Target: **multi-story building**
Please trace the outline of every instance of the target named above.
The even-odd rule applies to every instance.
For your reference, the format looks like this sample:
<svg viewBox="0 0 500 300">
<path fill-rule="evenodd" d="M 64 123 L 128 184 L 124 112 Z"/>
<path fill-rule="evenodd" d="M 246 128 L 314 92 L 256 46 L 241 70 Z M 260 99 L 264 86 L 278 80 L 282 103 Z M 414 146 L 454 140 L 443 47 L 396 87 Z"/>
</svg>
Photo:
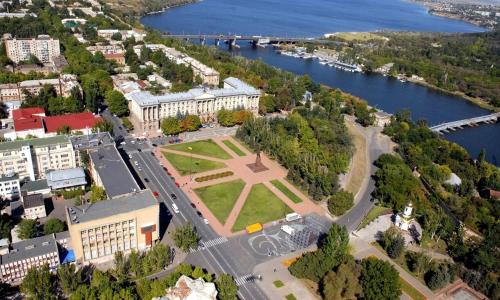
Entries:
<svg viewBox="0 0 500 300">
<path fill-rule="evenodd" d="M 60 55 L 60 47 L 59 40 L 54 39 L 47 35 L 40 35 L 36 38 L 22 39 L 12 38 L 4 40 L 5 43 L 7 56 L 14 62 L 17 63 L 28 60 L 32 55 L 36 57 L 43 63 L 47 63 L 51 62 L 53 57 Z"/>
<path fill-rule="evenodd" d="M 89 168 L 92 179 L 95 184 L 104 188 L 108 197 L 113 198 L 121 195 L 135 192 L 140 189 L 114 144 L 110 144 L 88 150 L 90 159 Z"/>
<path fill-rule="evenodd" d="M 0 278 L 3 283 L 16 283 L 21 281 L 26 275 L 29 269 L 34 268 L 39 268 L 46 264 L 48 265 L 50 270 L 55 272 L 60 263 L 59 249 L 54 234 L 39 237 L 11 244 L 9 252 L 10 253 L 0 256 Z"/>
<path fill-rule="evenodd" d="M 62 74 L 59 78 L 51 79 L 29 80 L 16 83 L 4 84 L 0 84 L 0 101 L 23 101 L 26 97 L 26 93 L 34 94 L 34 95 L 38 94 L 40 90 L 44 88 L 44 86 L 49 85 L 53 87 L 58 96 L 67 97 L 70 95 L 73 88 L 77 88 L 81 91 L 76 75 L 66 74 Z"/>
<path fill-rule="evenodd" d="M 94 46 L 88 46 L 86 49 L 94 55 L 98 52 L 102 53 L 103 55 L 110 54 L 123 54 L 125 51 L 122 46 L 118 44 L 115 44 L 105 45 L 98 44 Z"/>
<path fill-rule="evenodd" d="M 29 219 L 35 220 L 41 218 L 47 217 L 44 198 L 42 194 L 32 194 L 30 195 L 25 195 L 22 197 L 23 209 L 24 213 L 23 214 L 24 218 Z"/>
<path fill-rule="evenodd" d="M 83 188 L 87 184 L 85 172 L 82 168 L 77 167 L 77 168 L 66 169 L 62 170 L 51 170 L 47 172 L 46 176 L 48 185 L 52 190 L 74 188 Z"/>
<path fill-rule="evenodd" d="M 2 199 L 6 199 L 10 200 L 18 198 L 20 194 L 20 186 L 19 177 L 18 175 L 14 173 L 9 173 L 11 174 L 6 174 L 1 176 L 0 179 L 0 196 Z"/>
<path fill-rule="evenodd" d="M 207 85 L 216 86 L 219 84 L 219 72 L 207 66 L 195 59 L 173 48 L 168 47 L 162 44 L 147 44 L 141 45 L 134 46 L 134 51 L 139 57 L 143 46 L 152 51 L 160 50 L 164 53 L 166 57 L 173 61 L 177 64 L 183 64 L 192 68 L 193 72 L 194 80 L 198 77 L 202 80 L 202 83 Z"/>
<path fill-rule="evenodd" d="M 103 30 L 97 30 L 97 32 L 98 36 L 102 37 L 108 40 L 112 39 L 113 35 L 118 34 L 122 35 L 121 36 L 121 40 L 124 41 L 129 38 L 133 38 L 137 41 L 142 41 L 146 35 L 145 33 L 142 33 L 136 30 L 127 30 L 109 29 L 105 29 Z"/>
<path fill-rule="evenodd" d="M 0 143 L 0 174 L 17 173 L 22 181 L 24 179 L 34 180 L 40 178 L 45 178 L 46 171 L 50 169 L 64 169 L 76 167 L 75 154 L 71 142 L 67 136 L 61 135 L 47 138 L 40 138 L 28 140 L 22 140 Z"/>
<path fill-rule="evenodd" d="M 138 192 L 84 206 L 66 208 L 66 216 L 73 249 L 77 263 L 98 263 L 114 259 L 112 255 L 118 251 L 127 253 L 132 250 L 143 251 L 152 247 L 159 238 L 159 204 L 149 189 Z"/>
<path fill-rule="evenodd" d="M 201 88 L 192 89 L 187 92 L 177 93 L 172 93 L 161 95 L 153 95 L 148 92 L 135 92 L 124 95 L 128 100 L 132 118 L 135 127 L 143 131 L 158 130 L 160 122 L 163 118 L 170 117 L 174 117 L 180 114 L 191 114 L 198 115 L 204 121 L 213 120 L 217 112 L 223 108 L 228 110 L 241 109 L 245 109 L 257 114 L 259 105 L 260 91 L 245 83 L 236 78 L 228 78 L 224 80 L 224 88 L 211 89 Z"/>
</svg>

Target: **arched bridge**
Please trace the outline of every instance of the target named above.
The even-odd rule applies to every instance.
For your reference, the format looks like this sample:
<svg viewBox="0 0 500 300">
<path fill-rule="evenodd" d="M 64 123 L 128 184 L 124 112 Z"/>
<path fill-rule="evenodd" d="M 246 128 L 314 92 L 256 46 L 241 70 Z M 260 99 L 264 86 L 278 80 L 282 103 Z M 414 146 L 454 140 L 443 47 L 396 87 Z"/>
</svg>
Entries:
<svg viewBox="0 0 500 300">
<path fill-rule="evenodd" d="M 431 130 L 435 132 L 441 133 L 445 132 L 454 131 L 458 129 L 462 129 L 466 125 L 471 127 L 476 126 L 480 123 L 493 123 L 497 122 L 500 118 L 500 112 L 494 113 L 489 115 L 477 117 L 461 120 L 450 122 L 445 123 L 430 127 Z"/>
</svg>

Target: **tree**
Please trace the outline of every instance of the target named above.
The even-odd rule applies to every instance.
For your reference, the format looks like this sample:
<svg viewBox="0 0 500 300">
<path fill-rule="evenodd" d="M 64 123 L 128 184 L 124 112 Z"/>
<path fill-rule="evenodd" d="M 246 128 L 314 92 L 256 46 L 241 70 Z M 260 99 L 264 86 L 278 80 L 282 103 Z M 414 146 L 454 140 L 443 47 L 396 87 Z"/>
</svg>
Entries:
<svg viewBox="0 0 500 300">
<path fill-rule="evenodd" d="M 92 132 L 96 133 L 99 132 L 108 132 L 112 133 L 113 131 L 113 124 L 110 122 L 106 120 L 102 121 L 101 121 L 94 125 L 92 129 Z"/>
<path fill-rule="evenodd" d="M 186 252 L 191 248 L 196 248 L 198 244 L 199 239 L 198 235 L 191 224 L 190 222 L 186 224 L 175 229 L 176 230 L 172 233 L 172 237 L 177 247 Z"/>
<path fill-rule="evenodd" d="M 439 289 L 445 286 L 450 280 L 450 273 L 447 266 L 441 263 L 438 267 L 432 270 L 425 275 L 425 279 L 427 286 L 433 290 Z"/>
<path fill-rule="evenodd" d="M 91 191 L 89 199 L 91 203 L 94 203 L 100 201 L 108 199 L 105 191 L 104 188 L 101 187 L 96 185 L 92 185 L 91 187 Z"/>
<path fill-rule="evenodd" d="M 61 127 L 57 129 L 57 135 L 66 135 L 71 133 L 71 127 L 67 125 L 62 125 Z"/>
<path fill-rule="evenodd" d="M 129 273 L 128 269 L 129 265 L 122 251 L 116 251 L 114 255 L 114 273 L 119 280 L 121 281 L 125 279 L 128 275 Z"/>
<path fill-rule="evenodd" d="M 99 84 L 96 79 L 92 78 L 82 83 L 83 83 L 83 91 L 85 103 L 85 106 L 88 111 L 95 113 L 97 112 L 100 100 L 99 101 L 100 93 L 99 88 Z"/>
<path fill-rule="evenodd" d="M 363 290 L 364 299 L 368 300 L 397 299 L 401 296 L 401 288 L 399 280 L 399 275 L 396 269 L 388 262 L 370 257 L 362 261 L 361 283 Z"/>
<path fill-rule="evenodd" d="M 21 291 L 26 294 L 29 299 L 41 299 L 39 300 L 58 299 L 54 293 L 54 282 L 51 278 L 51 276 L 48 265 L 46 264 L 39 268 L 34 267 L 28 270 L 28 272 L 21 285 Z"/>
<path fill-rule="evenodd" d="M 328 208 L 330 212 L 331 213 L 336 216 L 339 216 L 343 214 L 353 206 L 353 194 L 347 191 L 342 190 L 332 195 L 328 200 Z"/>
<path fill-rule="evenodd" d="M 111 90 L 106 93 L 106 95 L 105 99 L 111 113 L 115 114 L 119 117 L 125 116 L 129 114 L 128 103 L 126 99 L 123 94 L 115 90 Z"/>
<path fill-rule="evenodd" d="M 361 265 L 356 263 L 351 257 L 344 263 L 340 265 L 336 271 L 329 271 L 323 279 L 322 291 L 324 298 L 328 300 L 345 299 L 357 299 L 362 293 L 362 288 L 359 281 L 359 278 L 361 274 Z"/>
<path fill-rule="evenodd" d="M 37 231 L 36 220 L 27 219 L 23 219 L 19 224 L 18 226 L 17 233 L 20 239 L 28 239 L 33 238 L 37 236 Z"/>
<path fill-rule="evenodd" d="M 0 216 L 0 237 L 1 239 L 5 238 L 9 238 L 11 229 L 15 226 L 14 225 L 10 215 L 9 215 L 5 213 Z"/>
<path fill-rule="evenodd" d="M 236 124 L 234 118 L 233 119 L 233 114 L 232 112 L 225 109 L 221 109 L 217 114 L 217 119 L 219 124 L 226 127 L 230 127 L 235 125 Z"/>
<path fill-rule="evenodd" d="M 405 241 L 404 237 L 400 234 L 398 234 L 392 239 L 390 244 L 388 248 L 387 247 L 387 252 L 388 256 L 394 259 L 400 257 L 403 252 L 405 248 Z"/>
<path fill-rule="evenodd" d="M 215 281 L 216 286 L 218 291 L 218 299 L 223 300 L 234 300 L 238 299 L 237 296 L 238 288 L 234 279 L 231 275 L 225 274 L 220 274 Z"/>
<path fill-rule="evenodd" d="M 44 234 L 46 235 L 54 233 L 58 233 L 64 231 L 65 229 L 65 224 L 61 220 L 54 218 L 50 219 L 44 224 Z"/>
<path fill-rule="evenodd" d="M 121 41 L 122 39 L 122 34 L 120 32 L 116 32 L 112 34 L 111 39 L 117 41 Z"/>
<path fill-rule="evenodd" d="M 182 130 L 180 126 L 180 124 L 177 118 L 173 117 L 167 117 L 162 120 L 161 124 L 161 128 L 162 132 L 166 135 L 176 135 L 183 131 Z"/>
<path fill-rule="evenodd" d="M 407 263 L 410 270 L 411 271 L 419 276 L 426 273 L 428 271 L 431 266 L 431 259 L 425 254 L 421 252 L 417 252 L 409 251 L 406 256 L 407 258 Z"/>
<path fill-rule="evenodd" d="M 57 276 L 59 284 L 64 292 L 67 296 L 74 292 L 78 287 L 80 285 L 84 283 L 85 279 L 84 275 L 86 268 L 83 268 L 77 271 L 74 264 L 63 264 L 58 267 Z"/>
<path fill-rule="evenodd" d="M 196 266 L 193 271 L 191 275 L 192 278 L 197 279 L 204 276 L 204 272 L 203 269 L 197 266 Z"/>
<path fill-rule="evenodd" d="M 195 115 L 188 115 L 180 122 L 180 126 L 183 131 L 188 131 L 192 132 L 193 131 L 197 131 L 201 126 L 201 122 L 199 117 Z"/>
</svg>

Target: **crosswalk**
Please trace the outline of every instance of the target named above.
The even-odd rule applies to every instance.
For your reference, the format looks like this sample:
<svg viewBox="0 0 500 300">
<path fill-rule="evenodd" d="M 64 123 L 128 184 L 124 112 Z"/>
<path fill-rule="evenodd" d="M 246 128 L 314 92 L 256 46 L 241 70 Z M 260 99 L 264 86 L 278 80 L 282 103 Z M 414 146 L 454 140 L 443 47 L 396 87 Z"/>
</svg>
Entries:
<svg viewBox="0 0 500 300">
<path fill-rule="evenodd" d="M 235 279 L 236 285 L 239 286 L 243 285 L 247 283 L 255 281 L 255 276 L 251 274 L 246 274 L 248 275 L 244 275 Z"/>
<path fill-rule="evenodd" d="M 229 240 L 225 237 L 218 237 L 218 238 L 207 241 L 202 241 L 200 242 L 200 246 L 196 248 L 190 248 L 189 252 L 192 253 L 202 250 L 206 248 L 211 247 L 227 242 Z"/>
</svg>

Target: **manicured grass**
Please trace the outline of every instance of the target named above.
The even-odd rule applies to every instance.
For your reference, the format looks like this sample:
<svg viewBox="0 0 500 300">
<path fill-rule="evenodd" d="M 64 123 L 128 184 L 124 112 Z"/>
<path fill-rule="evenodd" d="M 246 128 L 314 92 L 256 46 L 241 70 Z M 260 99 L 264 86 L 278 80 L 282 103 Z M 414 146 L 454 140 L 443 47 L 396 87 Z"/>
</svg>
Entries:
<svg viewBox="0 0 500 300">
<path fill-rule="evenodd" d="M 229 159 L 232 157 L 228 153 L 224 151 L 221 147 L 216 144 L 213 140 L 209 139 L 210 140 L 204 140 L 191 142 L 172 145 L 165 147 L 169 149 L 207 156 L 222 159 Z M 188 150 L 190 146 L 193 150 Z"/>
<path fill-rule="evenodd" d="M 368 225 L 371 222 L 381 215 L 392 212 L 391 211 L 389 208 L 388 208 L 380 206 L 374 206 L 363 220 L 358 227 L 358 229 L 361 229 Z"/>
<path fill-rule="evenodd" d="M 273 282 L 273 283 L 276 288 L 280 288 L 284 286 L 284 284 L 281 280 L 277 280 Z"/>
<path fill-rule="evenodd" d="M 165 157 L 175 168 L 182 176 L 213 170 L 223 168 L 227 166 L 224 163 L 207 160 L 204 159 L 192 158 L 191 157 L 167 152 L 163 152 Z"/>
<path fill-rule="evenodd" d="M 219 221 L 220 223 L 224 224 L 245 185 L 245 181 L 240 180 L 233 181 L 222 183 L 215 185 L 199 188 L 194 190 L 201 199 Z"/>
<path fill-rule="evenodd" d="M 426 300 L 426 297 L 422 294 L 415 288 L 410 284 L 400 277 L 399 280 L 401 284 L 402 291 L 414 300 Z"/>
<path fill-rule="evenodd" d="M 229 140 L 225 140 L 221 142 L 225 143 L 224 144 L 239 156 L 242 157 L 247 155 L 233 143 Z"/>
<path fill-rule="evenodd" d="M 279 180 L 275 179 L 270 182 L 292 201 L 295 203 L 301 203 L 302 201 L 302 199 L 301 199 L 289 189 L 281 182 Z"/>
<path fill-rule="evenodd" d="M 293 295 L 295 294 L 289 294 L 285 296 L 286 300 L 297 300 L 297 298 Z"/>
<path fill-rule="evenodd" d="M 236 232 L 245 229 L 246 226 L 256 223 L 262 223 L 262 224 L 279 219 L 284 218 L 289 213 L 294 212 L 263 184 L 261 183 L 253 186 L 247 198 L 243 207 L 240 212 L 234 225 L 231 231 Z"/>
</svg>

